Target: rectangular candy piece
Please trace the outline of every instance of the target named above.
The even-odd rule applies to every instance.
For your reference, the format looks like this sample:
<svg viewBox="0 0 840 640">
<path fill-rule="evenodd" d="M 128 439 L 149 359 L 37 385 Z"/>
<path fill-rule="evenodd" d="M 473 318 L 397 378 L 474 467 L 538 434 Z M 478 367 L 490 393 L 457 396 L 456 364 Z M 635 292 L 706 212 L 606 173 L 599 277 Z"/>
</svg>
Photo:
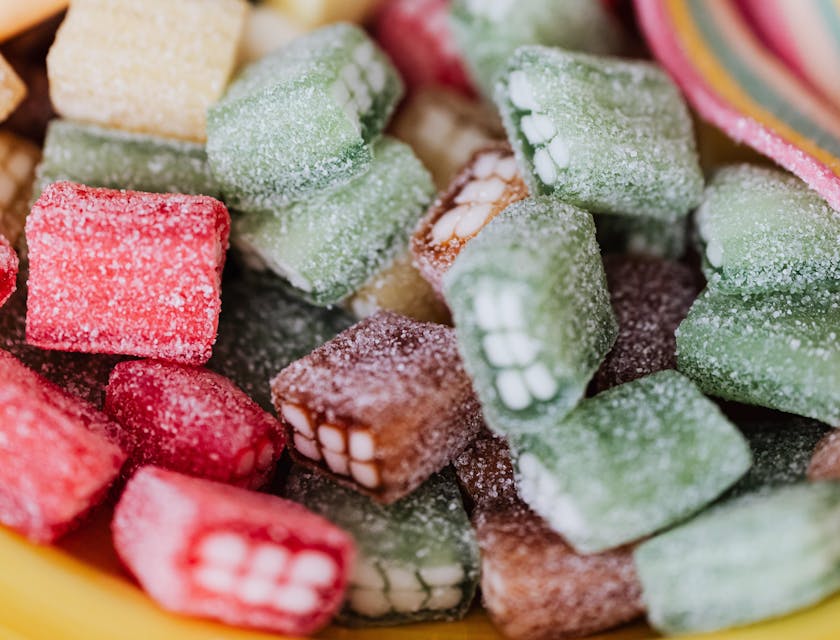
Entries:
<svg viewBox="0 0 840 640">
<path fill-rule="evenodd" d="M 238 66 L 249 64 L 287 45 L 306 32 L 305 28 L 285 14 L 268 5 L 250 6 L 247 16 L 238 52 Z"/>
<path fill-rule="evenodd" d="M 115 549 L 146 592 L 163 608 L 181 614 L 218 620 L 233 625 L 258 628 L 283 634 L 308 635 L 325 626 L 341 606 L 355 554 L 353 540 L 341 530 L 298 504 L 273 496 L 147 466 L 141 469 L 129 482 L 117 506 L 112 525 Z"/>
<path fill-rule="evenodd" d="M 26 94 L 26 87 L 20 78 L 2 55 L 0 55 L 0 122 L 6 120 L 10 114 L 14 111 L 23 99 Z"/>
<path fill-rule="evenodd" d="M 434 475 L 410 495 L 391 505 L 381 505 L 367 497 L 337 485 L 322 475 L 295 466 L 286 482 L 284 495 L 327 519 L 351 534 L 357 542 L 358 554 L 355 567 L 349 581 L 348 596 L 338 622 L 350 626 L 385 626 L 423 621 L 461 619 L 466 613 L 474 597 L 479 577 L 479 554 L 477 544 L 454 477 L 450 471 Z"/>
<path fill-rule="evenodd" d="M 91 405 L 65 392 L 26 367 L 7 351 L 0 350 L 0 487 L 0 524 L 11 528 L 37 543 L 48 543 L 54 541 L 70 529 L 93 507 L 103 499 L 125 460 L 125 455 L 116 442 L 115 435 L 117 427 Z"/>
<path fill-rule="evenodd" d="M 703 508 L 736 482 L 751 466 L 750 450 L 743 437 L 710 400 L 706 399 L 688 379 L 674 371 L 662 371 L 611 389 L 583 402 L 560 423 L 538 435 L 528 435 L 517 440 L 515 450 L 520 496 L 580 553 L 595 553 L 633 541 L 670 526 Z"/>
<path fill-rule="evenodd" d="M 363 23 L 383 0 L 266 0 L 267 4 L 278 9 L 304 25 L 311 27 L 341 21 Z"/>
<path fill-rule="evenodd" d="M 520 502 L 515 481 L 515 474 L 509 446 L 506 440 L 484 429 L 472 443 L 458 456 L 453 461 L 453 466 L 464 493 L 472 504 L 478 508 L 482 507 L 489 508 L 499 503 L 503 504 Z"/>
<path fill-rule="evenodd" d="M 436 293 L 442 297 L 442 278 L 462 249 L 486 224 L 511 204 L 528 196 L 528 190 L 519 172 L 513 152 L 507 144 L 497 143 L 477 151 L 459 173 L 444 193 L 440 195 L 414 232 L 411 242 L 415 263 L 423 276 L 432 286 Z"/>
<path fill-rule="evenodd" d="M 460 350 L 475 385 L 489 428 L 503 436 L 550 429 L 580 401 L 590 380 L 613 343 L 617 333 L 591 214 L 553 198 L 537 197 L 513 203 L 465 247 L 443 279 L 444 297 L 454 316 Z"/>
<path fill-rule="evenodd" d="M 226 203 L 239 210 L 271 210 L 305 198 L 317 191 L 337 187 L 365 173 L 369 168 L 375 154 L 371 144 L 384 128 L 403 93 L 401 80 L 387 58 L 361 29 L 347 24 L 338 24 L 320 29 L 297 39 L 287 46 L 244 68 L 220 101 L 209 110 L 207 151 L 211 166 L 225 193 Z"/>
<path fill-rule="evenodd" d="M 122 427 L 130 454 L 124 473 L 129 475 L 142 465 L 153 465 L 189 475 L 257 490 L 267 483 L 283 450 L 285 437 L 281 424 L 226 378 L 205 369 L 149 360 L 120 362 L 113 370 L 106 391 L 105 412 Z"/>
<path fill-rule="evenodd" d="M 705 192 L 703 203 L 697 212 L 697 227 L 704 253 L 704 270 L 712 288 L 729 292 L 796 291 L 820 288 L 840 290 L 840 215 L 817 193 L 796 177 L 770 168 L 742 164 L 723 168 L 717 172 Z"/>
<path fill-rule="evenodd" d="M 406 247 L 410 231 L 433 198 L 434 190 L 430 176 L 408 146 L 388 137 L 376 141 L 373 162 L 369 171 L 345 186 L 313 195 L 301 201 L 273 211 L 254 211 L 238 217 L 233 230 L 233 243 L 245 255 L 248 262 L 256 266 L 264 265 L 285 278 L 310 302 L 325 306 L 334 304 L 346 298 L 367 281 Z"/>
<path fill-rule="evenodd" d="M 66 118 L 149 134 L 201 141 L 206 138 L 206 110 L 221 96 L 233 68 L 247 7 L 243 0 L 149 0 L 139 3 L 134 0 L 74 0 L 51 48 L 47 59 L 51 98 L 58 112 Z"/>
<path fill-rule="evenodd" d="M 279 373 L 271 382 L 273 401 L 288 430 L 288 441 L 294 458 L 387 505 L 407 495 L 456 457 L 476 435 L 482 424 L 479 406 L 459 357 L 453 329 L 441 325 L 419 322 L 388 312 L 380 312 L 354 326 Z"/>
<path fill-rule="evenodd" d="M 0 235 L 4 235 L 14 247 L 23 231 L 26 217 L 29 212 L 32 186 L 35 175 L 35 169 L 41 154 L 38 147 L 19 137 L 4 131 L 0 131 Z"/>
<path fill-rule="evenodd" d="M 92 188 L 61 181 L 48 187 L 36 202 L 27 221 L 26 236 L 29 249 L 30 268 L 26 339 L 33 346 L 84 352 L 134 355 L 201 365 L 209 359 L 216 333 L 220 303 L 220 283 L 231 218 L 222 203 L 210 197 L 160 194 Z"/>
<path fill-rule="evenodd" d="M 199 144 L 71 122 L 66 120 L 56 119 L 50 122 L 44 148 L 44 157 L 38 168 L 38 184 L 36 198 L 43 188 L 56 181 L 71 181 L 91 186 L 161 193 L 182 193 L 218 197 L 221 193 L 210 172 L 204 147 Z"/>
<path fill-rule="evenodd" d="M 637 215 L 673 222 L 683 217 L 701 202 L 703 183 L 689 113 L 676 86 L 659 67 L 646 62 L 597 57 L 544 47 L 521 47 L 508 63 L 506 73 L 498 83 L 495 97 L 525 179 L 533 194 L 549 194 L 595 213 Z"/>
<path fill-rule="evenodd" d="M 598 242 L 604 254 L 617 253 L 625 253 L 650 256 L 676 260 L 681 258 L 686 252 L 689 238 L 687 218 L 671 222 L 644 216 L 605 214 L 596 214 L 594 217 Z"/>
<path fill-rule="evenodd" d="M 770 492 L 743 496 L 710 510 L 694 519 L 639 546 L 635 553 L 635 561 L 643 588 L 643 597 L 651 624 L 660 631 L 671 634 L 694 633 L 723 629 L 783 615 L 816 603 L 840 589 L 840 547 L 837 542 L 837 531 L 840 524 L 840 483 L 824 482 L 781 487 Z"/>
<path fill-rule="evenodd" d="M 705 393 L 738 402 L 763 406 L 820 420 L 832 426 L 840 426 L 840 342 L 837 337 L 840 324 L 840 295 L 823 291 L 814 291 L 803 294 L 787 294 L 727 296 L 706 290 L 695 303 L 676 333 L 678 368 L 696 382 Z"/>
<path fill-rule="evenodd" d="M 17 254 L 4 236 L 0 233 L 0 307 L 2 307 L 15 291 L 19 262 Z"/>
</svg>

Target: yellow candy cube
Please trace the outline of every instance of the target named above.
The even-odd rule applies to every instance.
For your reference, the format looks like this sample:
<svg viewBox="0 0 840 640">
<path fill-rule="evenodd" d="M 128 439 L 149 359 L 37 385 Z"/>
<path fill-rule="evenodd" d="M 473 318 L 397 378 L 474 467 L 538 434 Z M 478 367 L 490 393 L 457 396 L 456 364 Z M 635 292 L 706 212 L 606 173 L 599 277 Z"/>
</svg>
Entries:
<svg viewBox="0 0 840 640">
<path fill-rule="evenodd" d="M 6 119 L 16 108 L 26 94 L 26 87 L 20 78 L 4 58 L 0 54 L 0 122 Z"/>
<path fill-rule="evenodd" d="M 7 39 L 33 26 L 67 6 L 68 0 L 0 0 L 0 41 Z"/>
<path fill-rule="evenodd" d="M 382 0 L 266 0 L 266 3 L 283 11 L 302 24 L 312 27 L 339 21 L 364 22 L 382 2 Z"/>
<path fill-rule="evenodd" d="M 206 111 L 223 93 L 234 66 L 247 8 L 243 0 L 74 0 L 47 58 L 51 97 L 56 110 L 65 117 L 127 130 L 198 141 L 206 139 Z"/>
<path fill-rule="evenodd" d="M 14 246 L 23 230 L 26 216 L 29 210 L 29 205 L 36 166 L 40 159 L 40 149 L 30 142 L 4 131 L 0 131 L 0 231 Z"/>
</svg>

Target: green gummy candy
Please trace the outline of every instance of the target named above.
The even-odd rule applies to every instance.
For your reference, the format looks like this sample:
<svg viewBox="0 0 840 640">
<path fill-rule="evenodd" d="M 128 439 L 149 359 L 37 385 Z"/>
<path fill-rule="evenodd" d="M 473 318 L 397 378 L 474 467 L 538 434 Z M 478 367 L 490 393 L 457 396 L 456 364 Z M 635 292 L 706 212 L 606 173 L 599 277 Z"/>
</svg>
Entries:
<svg viewBox="0 0 840 640">
<path fill-rule="evenodd" d="M 736 165 L 719 170 L 706 190 L 703 203 L 697 212 L 697 228 L 704 251 L 704 270 L 712 288 L 734 292 L 790 291 L 818 288 L 840 290 L 840 213 L 832 209 L 821 196 L 796 177 L 773 169 L 748 165 Z"/>
<path fill-rule="evenodd" d="M 520 201 L 507 208 L 466 245 L 444 277 L 444 297 L 453 314 L 460 351 L 475 386 L 489 427 L 501 435 L 550 429 L 581 399 L 591 378 L 615 340 L 617 328 L 610 301 L 591 214 L 552 198 L 538 197 Z"/>
<path fill-rule="evenodd" d="M 77 123 L 66 120 L 56 119 L 51 121 L 48 128 L 41 162 L 37 170 L 35 197 L 47 186 L 56 181 L 67 180 L 97 187 L 133 190 L 160 193 L 181 193 L 220 196 L 220 190 L 210 171 L 204 146 L 199 144 Z"/>
<path fill-rule="evenodd" d="M 365 172 L 372 162 L 371 142 L 382 131 L 403 93 L 402 81 L 388 59 L 361 29 L 347 24 L 336 24 L 315 31 L 294 41 L 286 47 L 246 67 L 230 86 L 225 96 L 208 111 L 207 150 L 211 166 L 230 206 L 243 210 L 268 210 L 302 198 L 312 192 L 341 185 Z"/>
<path fill-rule="evenodd" d="M 676 332 L 678 369 L 693 379 L 708 394 L 735 401 L 767 407 L 816 419 L 833 426 L 840 426 L 840 294 L 822 291 L 797 294 L 780 293 L 736 296 L 717 293 L 707 289 L 698 299 Z"/>
<path fill-rule="evenodd" d="M 686 524 L 658 536 L 640 546 L 634 556 L 650 621 L 658 630 L 671 634 L 693 633 L 728 628 L 782 615 L 813 604 L 840 590 L 840 483 L 826 482 L 782 487 L 766 493 L 746 495 L 709 510 Z"/>
<path fill-rule="evenodd" d="M 670 369 L 613 388 L 584 401 L 551 430 L 518 438 L 514 445 L 519 490 L 522 498 L 580 553 L 596 553 L 631 542 L 678 522 L 712 502 L 749 469 L 751 462 L 749 448 L 740 433 L 687 378 Z"/>
<path fill-rule="evenodd" d="M 608 214 L 598 214 L 594 216 L 597 233 L 597 239 L 603 253 L 613 253 L 643 255 L 672 259 L 680 259 L 687 249 L 688 233 L 686 219 L 667 221 L 649 217 Z"/>
<path fill-rule="evenodd" d="M 313 195 L 307 199 L 270 212 L 251 212 L 236 218 L 233 228 L 233 242 L 254 266 L 264 265 L 289 280 L 304 298 L 318 305 L 334 304 L 352 294 L 407 246 L 410 233 L 434 196 L 434 187 L 430 176 L 408 146 L 387 137 L 376 142 L 373 163 L 369 171 L 343 187 Z"/>
<path fill-rule="evenodd" d="M 352 535 L 357 543 L 358 555 L 354 572 L 350 579 L 347 601 L 338 621 L 351 626 L 384 626 L 410 622 L 460 619 L 465 615 L 474 597 L 479 577 L 479 555 L 477 542 L 462 501 L 457 482 L 449 469 L 432 477 L 412 494 L 390 505 L 382 505 L 359 493 L 338 485 L 322 475 L 297 466 L 292 469 L 284 494 L 334 523 Z"/>
<path fill-rule="evenodd" d="M 701 202 L 703 183 L 689 113 L 676 86 L 660 68 L 649 63 L 600 57 L 537 46 L 520 47 L 510 60 L 505 74 L 497 84 L 496 99 L 510 140 L 531 193 L 551 194 L 595 213 L 637 215 L 673 221 L 683 217 Z"/>
</svg>

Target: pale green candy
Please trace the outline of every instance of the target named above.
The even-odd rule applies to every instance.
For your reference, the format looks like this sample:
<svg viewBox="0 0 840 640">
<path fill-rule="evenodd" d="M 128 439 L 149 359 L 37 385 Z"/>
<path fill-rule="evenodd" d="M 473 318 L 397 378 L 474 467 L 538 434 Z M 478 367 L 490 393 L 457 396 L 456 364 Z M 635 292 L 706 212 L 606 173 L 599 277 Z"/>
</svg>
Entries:
<svg viewBox="0 0 840 640">
<path fill-rule="evenodd" d="M 600 214 L 594 216 L 597 233 L 597 239 L 603 253 L 614 253 L 646 255 L 670 259 L 678 259 L 683 256 L 687 248 L 688 234 L 686 219 L 671 222 L 649 217 L 608 214 Z"/>
<path fill-rule="evenodd" d="M 751 467 L 750 450 L 742 435 L 687 378 L 670 369 L 620 385 L 584 401 L 552 429 L 518 438 L 514 444 L 519 492 L 523 499 L 580 553 L 596 553 L 628 543 L 667 527 L 702 509 L 729 488 Z"/>
<path fill-rule="evenodd" d="M 434 197 L 434 187 L 430 176 L 408 146 L 386 136 L 376 143 L 374 161 L 369 171 L 347 185 L 311 196 L 307 199 L 267 213 L 253 212 L 237 217 L 233 227 L 233 242 L 255 266 L 264 265 L 287 279 L 305 299 L 319 305 L 330 305 L 338 302 L 354 292 L 405 248 L 411 231 Z"/>
<path fill-rule="evenodd" d="M 688 523 L 656 537 L 640 546 L 634 555 L 650 622 L 660 631 L 671 634 L 693 633 L 728 628 L 786 614 L 816 603 L 840 589 L 840 483 L 826 482 L 782 487 L 770 492 L 746 495 L 709 510 Z"/>
<path fill-rule="evenodd" d="M 479 555 L 477 542 L 462 501 L 457 482 L 449 469 L 432 477 L 413 493 L 391 505 L 382 505 L 359 493 L 337 485 L 323 475 L 295 466 L 285 486 L 285 495 L 334 523 L 352 535 L 357 544 L 356 567 L 349 581 L 347 600 L 338 621 L 351 626 L 382 626 L 421 621 L 461 619 L 466 613 L 474 597 L 479 577 Z"/>
<path fill-rule="evenodd" d="M 294 41 L 286 47 L 246 67 L 231 85 L 222 99 L 208 111 L 207 151 L 212 169 L 223 189 L 226 200 L 232 207 L 244 210 L 276 208 L 302 198 L 315 191 L 338 186 L 367 171 L 372 161 L 371 141 L 380 134 L 402 95 L 403 89 L 400 78 L 388 59 L 361 29 L 347 24 L 335 24 L 315 31 Z"/>
<path fill-rule="evenodd" d="M 550 430 L 581 399 L 591 378 L 615 340 L 617 328 L 610 301 L 591 214 L 552 198 L 538 197 L 516 202 L 499 215 L 465 246 L 444 278 L 444 296 L 454 318 L 460 352 L 473 381 L 489 427 L 501 435 Z"/>
<path fill-rule="evenodd" d="M 593 56 L 544 47 L 532 46 L 519 48 L 509 61 L 505 74 L 497 84 L 496 97 L 508 135 L 531 193 L 551 194 L 592 212 L 646 216 L 672 222 L 684 216 L 701 202 L 703 183 L 689 113 L 676 86 L 660 68 L 650 63 Z"/>
<path fill-rule="evenodd" d="M 840 426 L 840 294 L 826 292 L 732 296 L 707 290 L 698 299 L 676 332 L 678 368 L 696 382 L 705 393 L 735 401 L 763 406 L 816 419 L 833 426 Z"/>
<path fill-rule="evenodd" d="M 719 170 L 706 190 L 703 203 L 697 212 L 697 226 L 704 253 L 704 270 L 712 288 L 733 292 L 791 291 L 817 288 L 840 290 L 840 214 L 829 206 L 821 196 L 796 177 L 770 168 L 747 165 L 736 165 Z"/>
<path fill-rule="evenodd" d="M 450 19 L 454 37 L 468 65 L 473 79 L 486 96 L 492 97 L 494 83 L 498 74 L 503 70 L 507 60 L 519 46 L 531 44 L 553 45 L 573 50 L 582 50 L 600 54 L 615 53 L 622 48 L 624 37 L 616 21 L 601 3 L 588 0 L 453 0 L 450 11 Z"/>
</svg>

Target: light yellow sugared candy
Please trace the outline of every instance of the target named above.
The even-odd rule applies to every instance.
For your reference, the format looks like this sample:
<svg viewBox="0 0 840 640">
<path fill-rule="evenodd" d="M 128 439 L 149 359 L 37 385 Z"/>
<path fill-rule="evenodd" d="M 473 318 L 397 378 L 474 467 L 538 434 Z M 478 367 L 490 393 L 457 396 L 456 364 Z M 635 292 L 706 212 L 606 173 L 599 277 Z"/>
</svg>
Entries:
<svg viewBox="0 0 840 640">
<path fill-rule="evenodd" d="M 35 174 L 35 168 L 40 158 L 40 150 L 33 144 L 5 131 L 0 131 L 0 232 L 14 245 L 22 232 L 26 216 L 28 212 L 32 186 Z"/>
<path fill-rule="evenodd" d="M 241 66 L 257 60 L 274 51 L 286 45 L 299 36 L 305 33 L 308 29 L 292 19 L 289 15 L 267 5 L 252 7 L 247 16 L 238 56 L 238 64 Z"/>
<path fill-rule="evenodd" d="M 68 0 L 0 0 L 0 42 L 33 26 L 67 6 Z"/>
<path fill-rule="evenodd" d="M 47 58 L 52 102 L 59 113 L 68 118 L 134 131 L 198 141 L 206 139 L 206 109 L 221 96 L 233 69 L 247 8 L 243 0 L 74 0 Z"/>
<path fill-rule="evenodd" d="M 266 0 L 266 4 L 273 6 L 285 12 L 300 23 L 311 27 L 339 21 L 364 22 L 382 2 L 382 0 Z"/>
<path fill-rule="evenodd" d="M 23 82 L 4 58 L 0 54 L 0 122 L 6 119 L 14 110 L 22 100 L 26 94 L 26 88 Z"/>
</svg>

